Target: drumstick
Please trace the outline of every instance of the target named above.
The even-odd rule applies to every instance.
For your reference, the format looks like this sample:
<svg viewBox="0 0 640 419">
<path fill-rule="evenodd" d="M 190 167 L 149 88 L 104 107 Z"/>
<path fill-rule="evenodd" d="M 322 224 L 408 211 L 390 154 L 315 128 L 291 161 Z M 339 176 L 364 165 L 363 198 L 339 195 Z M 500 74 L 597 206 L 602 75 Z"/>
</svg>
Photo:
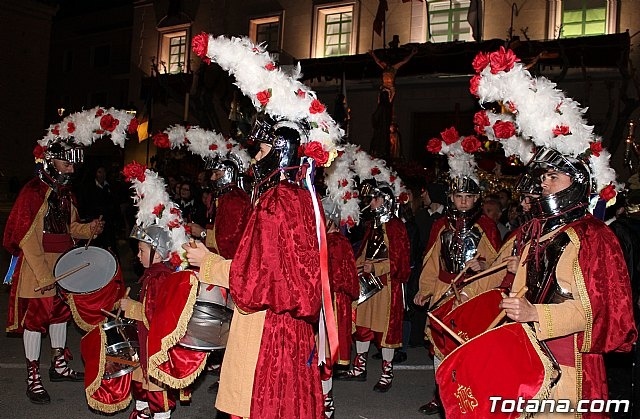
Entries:
<svg viewBox="0 0 640 419">
<path fill-rule="evenodd" d="M 96 231 L 92 229 L 91 232 L 92 233 L 90 238 L 88 240 L 85 246 L 85 250 L 87 250 L 90 244 L 90 243 L 94 236 L 94 231 Z M 100 215 L 98 219 L 98 221 L 101 221 L 103 217 L 103 215 Z"/>
<path fill-rule="evenodd" d="M 127 298 L 130 292 L 131 288 L 129 287 L 127 287 L 125 291 L 125 293 L 123 297 L 121 298 L 123 299 Z M 116 317 L 117 320 L 120 316 L 122 311 L 122 307 L 120 306 L 117 311 L 115 318 Z"/>
<path fill-rule="evenodd" d="M 433 316 L 432 312 L 428 312 L 427 315 L 439 325 L 448 333 L 460 344 L 464 344 L 466 342 L 452 330 L 448 327 L 434 315 Z"/>
<path fill-rule="evenodd" d="M 118 318 L 114 314 L 104 309 L 101 309 L 101 312 L 109 317 L 111 317 L 115 319 L 116 318 Z"/>
<path fill-rule="evenodd" d="M 468 278 L 466 278 L 462 285 L 466 285 L 474 280 L 475 280 L 484 276 L 487 275 L 494 273 L 506 267 L 509 262 L 505 261 L 506 262 L 501 262 L 501 263 L 490 268 L 480 272 Z"/>
<path fill-rule="evenodd" d="M 189 239 L 189 246 L 192 248 L 197 248 L 197 243 L 196 245 L 195 240 L 191 239 Z"/>
<path fill-rule="evenodd" d="M 112 356 L 108 355 L 105 355 L 105 361 L 112 362 L 135 367 L 139 367 L 139 362 L 132 361 Z"/>
<path fill-rule="evenodd" d="M 506 311 L 503 309 L 487 328 L 486 331 L 487 331 L 493 328 L 503 320 L 506 315 Z M 523 286 L 518 292 L 515 296 L 515 298 L 520 298 L 524 296 L 528 289 L 526 286 Z"/>
<path fill-rule="evenodd" d="M 89 266 L 91 264 L 88 262 L 83 264 L 69 270 L 69 271 L 65 272 L 54 279 L 54 281 L 50 284 L 35 288 L 33 292 L 37 292 L 49 286 L 54 284 L 63 279 Z"/>
</svg>

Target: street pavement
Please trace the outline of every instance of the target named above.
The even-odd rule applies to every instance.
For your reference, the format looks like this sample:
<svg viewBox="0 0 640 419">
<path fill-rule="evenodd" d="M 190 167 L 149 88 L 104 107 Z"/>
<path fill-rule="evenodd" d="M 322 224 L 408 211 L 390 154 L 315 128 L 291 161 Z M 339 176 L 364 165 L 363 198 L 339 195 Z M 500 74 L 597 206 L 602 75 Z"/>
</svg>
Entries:
<svg viewBox="0 0 640 419">
<path fill-rule="evenodd" d="M 423 419 L 427 417 L 418 412 L 418 407 L 431 399 L 434 389 L 433 374 L 426 348 L 407 348 L 408 360 L 395 366 L 393 386 L 388 393 L 377 393 L 372 390 L 381 372 L 381 361 L 369 357 L 368 382 L 347 382 L 337 381 L 333 384 L 336 410 L 335 418 L 342 419 Z M 29 402 L 25 394 L 26 386 L 26 370 L 22 340 L 20 336 L 8 336 L 3 331 L 0 335 L 0 418 L 51 419 L 57 418 L 72 419 L 98 418 L 104 415 L 90 411 L 87 405 L 82 383 L 50 383 L 48 377 L 50 358 L 50 344 L 48 336 L 42 341 L 41 369 L 44 385 L 53 399 L 49 405 L 36 405 Z M 208 388 L 218 378 L 210 373 L 202 376 L 197 380 L 193 390 L 193 398 L 189 405 L 178 405 L 172 417 L 181 418 L 221 418 L 214 409 L 215 393 L 208 392 Z M 70 363 L 74 369 L 83 370 L 78 346 L 83 332 L 71 323 L 68 329 L 68 345 L 75 357 Z M 133 256 L 125 243 L 119 248 L 126 283 L 135 287 L 136 278 L 132 270 Z M 3 284 L 0 289 L 0 327 L 5 331 L 8 303 L 9 287 Z M 8 264 L 8 257 L 3 249 L 0 253 L 0 271 L 4 277 Z M 133 406 L 110 417 L 127 419 Z M 370 355 L 375 353 L 373 346 Z"/>
</svg>

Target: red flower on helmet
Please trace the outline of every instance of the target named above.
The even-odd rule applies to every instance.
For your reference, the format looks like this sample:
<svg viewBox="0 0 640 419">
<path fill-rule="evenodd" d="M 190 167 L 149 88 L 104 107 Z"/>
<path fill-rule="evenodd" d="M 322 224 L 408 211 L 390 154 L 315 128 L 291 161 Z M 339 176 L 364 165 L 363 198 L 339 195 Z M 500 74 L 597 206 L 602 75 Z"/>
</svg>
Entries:
<svg viewBox="0 0 640 419">
<path fill-rule="evenodd" d="M 160 203 L 153 208 L 152 214 L 156 215 L 159 219 L 160 218 L 162 217 L 162 213 L 165 207 L 164 204 Z"/>
<path fill-rule="evenodd" d="M 146 166 L 140 164 L 134 161 L 124 167 L 123 172 L 126 181 L 129 182 L 135 179 L 141 182 L 145 181 L 146 175 L 145 177 Z"/>
<path fill-rule="evenodd" d="M 208 150 L 214 151 L 218 149 L 218 146 L 215 144 L 210 144 L 208 148 L 210 149 Z"/>
<path fill-rule="evenodd" d="M 55 125 L 53 129 L 51 131 L 54 135 L 58 136 L 60 134 L 59 125 Z"/>
<path fill-rule="evenodd" d="M 489 53 L 479 52 L 474 58 L 472 62 L 472 65 L 476 73 L 479 73 L 490 64 Z"/>
<path fill-rule="evenodd" d="M 296 96 L 300 98 L 305 98 L 306 96 L 306 92 L 304 90 L 300 89 L 299 88 L 296 92 Z"/>
<path fill-rule="evenodd" d="M 481 77 L 480 75 L 474 75 L 470 80 L 470 87 L 469 89 L 470 93 L 474 95 L 474 96 L 478 96 L 478 90 Z"/>
<path fill-rule="evenodd" d="M 185 224 L 184 227 L 185 231 L 188 236 L 191 236 L 192 232 L 192 230 L 189 224 Z"/>
<path fill-rule="evenodd" d="M 37 159 L 44 159 L 44 155 L 46 151 L 47 148 L 42 146 L 39 144 L 37 144 L 34 149 L 33 152 L 33 156 Z"/>
<path fill-rule="evenodd" d="M 589 146 L 592 155 L 596 156 L 594 157 L 599 157 L 600 153 L 603 151 L 603 147 L 601 142 L 591 142 Z"/>
<path fill-rule="evenodd" d="M 352 193 L 349 191 L 348 191 L 343 194 L 343 200 L 345 200 L 346 201 L 351 199 L 352 197 Z"/>
<path fill-rule="evenodd" d="M 342 221 L 342 225 L 347 225 L 348 227 L 352 227 L 356 224 L 351 216 L 348 216 L 346 221 Z"/>
<path fill-rule="evenodd" d="M 72 122 L 68 122 L 67 125 L 67 131 L 70 135 L 71 134 L 76 130 L 76 127 L 74 123 Z"/>
<path fill-rule="evenodd" d="M 229 143 L 226 143 L 226 147 L 229 151 L 230 150 L 233 148 L 233 144 Z"/>
<path fill-rule="evenodd" d="M 314 159 L 318 165 L 323 165 L 327 163 L 329 159 L 329 153 L 324 150 L 321 143 L 317 141 L 312 141 L 304 146 L 303 155 L 307 156 Z"/>
<path fill-rule="evenodd" d="M 460 135 L 459 134 L 455 127 L 451 127 L 446 129 L 440 133 L 443 140 L 447 145 L 450 145 L 454 143 L 459 140 Z"/>
<path fill-rule="evenodd" d="M 343 180 L 339 181 L 339 185 L 343 187 L 347 187 L 349 182 L 348 181 L 347 179 L 341 179 Z"/>
<path fill-rule="evenodd" d="M 437 138 L 431 138 L 427 143 L 425 147 L 425 148 L 428 152 L 436 154 L 440 152 L 442 148 L 442 140 L 441 140 Z"/>
<path fill-rule="evenodd" d="M 606 202 L 613 198 L 617 195 L 617 192 L 613 184 L 611 184 L 601 190 L 599 196 Z"/>
<path fill-rule="evenodd" d="M 137 130 L 139 123 L 137 119 L 138 118 L 132 118 L 127 128 L 127 133 L 129 134 L 133 134 L 137 132 Z"/>
<path fill-rule="evenodd" d="M 168 134 L 163 132 L 162 132 L 155 134 L 153 137 L 153 142 L 157 147 L 162 148 L 170 148 L 171 146 L 171 142 L 170 142 Z"/>
<path fill-rule="evenodd" d="M 515 62 L 519 62 L 521 60 L 509 49 L 505 49 L 504 47 L 500 47 L 498 51 L 493 52 L 489 54 L 489 59 L 491 67 L 491 73 L 496 74 L 501 71 L 508 71 L 513 68 Z"/>
<path fill-rule="evenodd" d="M 490 121 L 486 112 L 487 111 L 479 111 L 475 113 L 473 118 L 474 128 L 477 134 L 481 135 L 485 135 L 485 127 L 490 125 Z"/>
<path fill-rule="evenodd" d="M 181 265 L 182 264 L 182 260 L 180 256 L 177 252 L 172 252 L 170 257 L 169 262 L 172 266 L 176 267 Z"/>
<path fill-rule="evenodd" d="M 274 63 L 272 62 L 270 62 L 266 64 L 264 68 L 268 70 L 268 71 L 272 71 L 276 69 L 276 67 Z"/>
<path fill-rule="evenodd" d="M 468 153 L 474 153 L 480 150 L 482 146 L 482 144 L 477 137 L 473 136 L 468 136 L 463 139 L 461 144 L 464 151 Z"/>
<path fill-rule="evenodd" d="M 493 126 L 494 135 L 500 139 L 507 139 L 515 135 L 516 131 L 513 123 L 509 121 L 496 121 Z"/>
<path fill-rule="evenodd" d="M 256 93 L 256 97 L 262 106 L 266 106 L 267 105 L 272 94 L 271 89 L 269 89 Z"/>
<path fill-rule="evenodd" d="M 192 42 L 192 49 L 196 55 L 202 59 L 206 63 L 208 64 L 212 61 L 206 56 L 208 49 L 208 42 L 209 36 L 205 32 L 201 32 L 201 33 L 193 37 Z"/>
<path fill-rule="evenodd" d="M 116 129 L 119 124 L 119 120 L 115 118 L 111 115 L 110 114 L 106 114 L 101 117 L 100 122 L 100 126 L 103 130 L 107 131 L 112 132 Z"/>
<path fill-rule="evenodd" d="M 561 125 L 555 127 L 552 132 L 553 132 L 554 136 L 564 135 L 568 135 L 571 134 L 570 127 L 569 127 L 565 125 Z"/>
<path fill-rule="evenodd" d="M 396 179 L 396 176 L 392 175 L 391 174 L 389 181 L 390 183 L 394 183 Z"/>
<path fill-rule="evenodd" d="M 380 169 L 378 167 L 374 167 L 371 169 L 371 173 L 374 177 L 375 176 L 381 173 Z"/>
<path fill-rule="evenodd" d="M 98 118 L 96 117 L 101 117 L 104 113 L 104 109 L 100 108 L 96 111 L 96 113 L 95 117 Z"/>
<path fill-rule="evenodd" d="M 313 114 L 320 113 L 324 112 L 326 108 L 325 107 L 319 100 L 315 99 L 311 102 L 311 104 L 309 110 L 310 113 Z"/>
<path fill-rule="evenodd" d="M 180 226 L 181 224 L 180 220 L 176 218 L 167 223 L 167 227 L 170 229 L 176 228 Z"/>
</svg>

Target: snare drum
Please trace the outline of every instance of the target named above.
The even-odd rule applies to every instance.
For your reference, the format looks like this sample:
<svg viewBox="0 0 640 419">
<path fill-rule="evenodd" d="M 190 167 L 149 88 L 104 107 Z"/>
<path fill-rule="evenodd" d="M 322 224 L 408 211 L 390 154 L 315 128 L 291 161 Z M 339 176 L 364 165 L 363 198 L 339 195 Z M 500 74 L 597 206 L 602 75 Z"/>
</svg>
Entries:
<svg viewBox="0 0 640 419">
<path fill-rule="evenodd" d="M 138 362 L 139 360 L 138 356 L 139 344 L 137 331 L 137 327 L 134 321 L 126 319 L 117 319 L 103 324 L 102 327 L 106 337 L 106 354 L 114 358 L 120 358 L 127 361 Z M 136 368 L 130 365 L 117 363 L 116 361 L 106 361 L 103 378 L 107 379 L 116 378 L 130 373 Z"/>
<path fill-rule="evenodd" d="M 362 303 L 383 289 L 383 284 L 379 277 L 376 276 L 372 273 L 367 273 L 363 271 L 358 273 L 358 277 L 360 288 L 360 293 L 357 302 L 358 305 Z"/>
<path fill-rule="evenodd" d="M 87 332 L 104 320 L 102 309 L 109 311 L 113 310 L 115 304 L 124 294 L 124 283 L 121 271 L 114 255 L 107 250 L 93 246 L 86 247 L 82 246 L 70 250 L 62 254 L 58 259 L 54 267 L 54 275 L 57 276 L 88 263 L 86 267 L 64 278 L 57 282 L 58 291 L 69 305 L 75 321 L 79 327 Z"/>
<path fill-rule="evenodd" d="M 228 291 L 224 288 L 207 284 L 200 283 L 198 295 L 194 304 L 192 317 L 189 321 L 186 334 L 179 342 L 180 346 L 191 349 L 202 351 L 211 351 L 225 348 L 227 343 L 230 325 L 233 314 L 233 310 L 235 306 Z"/>
</svg>

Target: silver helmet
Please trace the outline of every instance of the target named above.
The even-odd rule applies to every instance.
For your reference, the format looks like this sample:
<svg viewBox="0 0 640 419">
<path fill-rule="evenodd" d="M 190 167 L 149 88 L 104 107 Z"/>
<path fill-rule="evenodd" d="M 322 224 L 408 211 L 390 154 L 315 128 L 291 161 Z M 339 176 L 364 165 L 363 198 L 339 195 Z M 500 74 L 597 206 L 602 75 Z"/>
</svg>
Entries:
<svg viewBox="0 0 640 419">
<path fill-rule="evenodd" d="M 157 225 L 151 225 L 145 228 L 141 227 L 140 225 L 135 225 L 129 237 L 151 245 L 152 249 L 160 256 L 163 261 L 168 260 L 170 255 L 173 242 L 168 231 Z M 153 254 L 151 254 L 150 259 L 153 260 Z"/>
<path fill-rule="evenodd" d="M 222 175 L 214 181 L 211 181 L 211 185 L 214 191 L 218 194 L 222 193 L 229 187 L 237 184 L 241 173 L 242 163 L 238 157 L 230 151 L 225 157 L 217 157 L 207 161 L 204 169 L 216 171 L 222 171 Z"/>
<path fill-rule="evenodd" d="M 459 193 L 463 193 L 475 195 L 480 195 L 481 191 L 480 187 L 476 181 L 469 177 L 465 176 L 463 177 L 456 177 L 449 180 L 449 201 L 447 207 L 447 215 L 452 225 L 457 225 L 460 231 L 466 231 L 470 230 L 482 213 L 482 206 L 480 196 L 475 202 L 472 208 L 467 210 L 458 210 L 450 197 L 454 194 Z"/>
<path fill-rule="evenodd" d="M 582 160 L 566 156 L 556 150 L 548 148 L 540 148 L 528 164 L 528 171 L 533 179 L 537 179 L 540 183 L 541 176 L 550 170 L 554 170 L 568 175 L 571 179 L 571 185 L 557 193 L 542 195 L 532 201 L 532 213 L 535 217 L 547 219 L 548 229 L 564 224 L 584 216 L 588 210 L 589 195 L 592 191 L 592 183 L 591 174 L 587 164 Z"/>
<path fill-rule="evenodd" d="M 57 139 L 50 141 L 44 153 L 44 170 L 49 177 L 56 183 L 60 185 L 68 185 L 72 179 L 72 174 L 62 173 L 56 169 L 53 160 L 60 160 L 75 164 L 79 164 L 83 162 L 84 157 L 83 148 L 77 146 L 70 141 L 68 141 L 61 139 Z"/>
<path fill-rule="evenodd" d="M 373 217 L 376 224 L 380 224 L 388 222 L 394 215 L 396 208 L 396 199 L 391 185 L 386 182 L 378 182 L 373 178 L 363 180 L 360 186 L 360 192 L 361 202 L 366 205 L 361 210 L 363 218 Z M 376 198 L 382 198 L 382 204 L 376 208 L 371 208 L 372 200 Z"/>
<path fill-rule="evenodd" d="M 326 220 L 327 220 L 327 227 L 328 229 L 331 223 L 337 227 L 341 226 L 340 225 L 341 219 L 341 211 L 339 205 L 329 197 L 327 196 L 322 199 L 322 204 Z"/>
</svg>

